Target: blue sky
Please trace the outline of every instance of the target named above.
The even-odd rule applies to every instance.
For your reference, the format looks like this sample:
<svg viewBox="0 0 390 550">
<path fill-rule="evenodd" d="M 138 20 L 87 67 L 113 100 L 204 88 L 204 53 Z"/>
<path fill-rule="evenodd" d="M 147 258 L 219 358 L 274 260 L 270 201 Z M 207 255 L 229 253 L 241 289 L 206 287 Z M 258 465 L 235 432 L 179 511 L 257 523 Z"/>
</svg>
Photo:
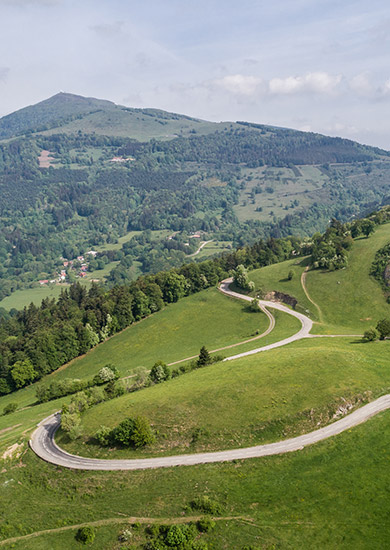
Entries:
<svg viewBox="0 0 390 550">
<path fill-rule="evenodd" d="M 0 0 L 0 116 L 46 98 L 61 90 L 78 94 L 109 99 L 117 103 L 138 107 L 155 107 L 212 120 L 245 120 L 337 135 L 390 149 L 390 5 L 387 1 L 277 0 L 271 1 L 189 0 L 106 0 Z"/>
</svg>

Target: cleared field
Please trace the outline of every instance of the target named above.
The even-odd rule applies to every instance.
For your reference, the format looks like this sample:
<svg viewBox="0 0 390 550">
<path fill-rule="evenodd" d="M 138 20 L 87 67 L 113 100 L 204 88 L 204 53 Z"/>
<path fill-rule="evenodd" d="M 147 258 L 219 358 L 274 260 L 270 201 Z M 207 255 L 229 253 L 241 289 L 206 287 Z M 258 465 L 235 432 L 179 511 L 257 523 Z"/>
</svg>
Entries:
<svg viewBox="0 0 390 550">
<path fill-rule="evenodd" d="M 339 408 L 351 407 L 387 392 L 390 388 L 390 360 L 388 342 L 376 342 L 371 345 L 345 339 L 328 339 L 320 338 L 300 341 L 270 353 L 263 353 L 229 362 L 209 366 L 163 383 L 94 407 L 82 415 L 85 438 L 71 443 L 65 434 L 58 441 L 74 454 L 107 458 L 119 458 L 226 449 L 248 446 L 278 440 L 308 432 L 328 423 Z M 156 443 L 142 451 L 125 449 L 113 450 L 85 442 L 94 435 L 101 424 L 112 427 L 118 424 L 118 419 L 139 415 L 147 416 L 157 433 Z"/>
<path fill-rule="evenodd" d="M 36 305 L 40 305 L 42 300 L 45 298 L 58 298 L 62 289 L 68 287 L 69 285 L 64 284 L 46 285 L 30 289 L 18 290 L 5 298 L 0 303 L 0 307 L 4 307 L 8 311 L 13 308 L 18 309 L 23 309 L 24 306 L 28 305 L 32 302 Z"/>
<path fill-rule="evenodd" d="M 318 199 L 318 193 L 329 179 L 318 167 L 306 165 L 292 168 L 263 167 L 252 169 L 243 169 L 243 181 L 246 187 L 241 191 L 239 203 L 233 208 L 240 221 L 244 221 L 248 219 L 256 219 L 269 222 L 273 217 L 281 218 L 311 204 Z M 256 192 L 257 188 L 261 192 Z"/>
</svg>

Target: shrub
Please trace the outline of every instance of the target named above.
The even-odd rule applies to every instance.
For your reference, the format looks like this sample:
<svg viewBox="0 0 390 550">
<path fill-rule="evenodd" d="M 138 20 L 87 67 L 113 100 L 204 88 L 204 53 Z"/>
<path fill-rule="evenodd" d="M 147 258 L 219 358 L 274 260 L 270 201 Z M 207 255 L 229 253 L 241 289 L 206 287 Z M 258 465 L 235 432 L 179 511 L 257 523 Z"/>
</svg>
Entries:
<svg viewBox="0 0 390 550">
<path fill-rule="evenodd" d="M 117 427 L 112 430 L 112 437 L 115 442 L 120 444 L 124 446 L 130 446 L 132 443 L 132 436 L 134 428 L 134 420 L 131 418 L 127 418 L 120 423 Z"/>
<path fill-rule="evenodd" d="M 205 346 L 201 346 L 203 347 L 200 350 L 199 357 L 197 361 L 197 365 L 200 367 L 205 366 L 211 363 L 211 357 L 206 347 Z"/>
<path fill-rule="evenodd" d="M 215 528 L 216 522 L 209 518 L 203 518 L 199 520 L 198 519 L 197 526 L 199 531 L 202 532 L 208 532 Z"/>
<path fill-rule="evenodd" d="M 98 441 L 101 446 L 106 446 L 109 444 L 111 435 L 111 429 L 107 427 L 102 425 L 97 431 L 95 435 L 95 439 Z"/>
<path fill-rule="evenodd" d="M 367 342 L 371 341 L 375 341 L 378 337 L 378 334 L 376 330 L 372 328 L 370 329 L 369 329 L 364 332 L 363 339 L 364 340 Z"/>
<path fill-rule="evenodd" d="M 130 540 L 132 536 L 132 533 L 130 529 L 125 529 L 119 534 L 118 539 L 121 542 L 126 542 Z"/>
<path fill-rule="evenodd" d="M 110 364 L 107 364 L 99 370 L 98 374 L 94 377 L 94 382 L 97 384 L 101 384 L 106 383 L 119 378 L 119 373 L 117 369 L 114 365 Z"/>
<path fill-rule="evenodd" d="M 389 336 L 390 336 L 390 319 L 383 319 L 378 322 L 376 329 L 379 333 L 380 335 L 380 339 L 382 340 Z"/>
<path fill-rule="evenodd" d="M 134 420 L 133 425 L 133 432 L 131 437 L 132 441 L 136 448 L 145 446 L 153 443 L 155 439 L 150 425 L 148 421 L 145 417 L 141 416 L 137 416 Z"/>
<path fill-rule="evenodd" d="M 7 415 L 12 413 L 15 412 L 18 406 L 17 403 L 12 402 L 5 406 L 3 410 L 3 415 Z"/>
<path fill-rule="evenodd" d="M 291 281 L 293 279 L 294 273 L 291 269 L 288 273 L 287 278 L 288 281 Z"/>
<path fill-rule="evenodd" d="M 153 366 L 151 370 L 149 375 L 151 380 L 155 383 L 160 383 L 169 379 L 170 377 L 170 372 L 169 368 L 164 362 L 160 361 L 157 361 Z"/>
<path fill-rule="evenodd" d="M 148 420 L 144 416 L 139 416 L 134 419 L 132 418 L 128 418 L 123 421 L 115 428 L 110 433 L 109 438 L 118 443 L 124 446 L 129 446 L 133 445 L 137 448 L 150 444 L 155 440 Z"/>
<path fill-rule="evenodd" d="M 204 496 L 197 497 L 189 504 L 193 510 L 198 510 L 211 515 L 218 515 L 222 513 L 222 509 L 221 505 L 217 501 L 212 499 L 207 495 L 202 495 Z"/>
<path fill-rule="evenodd" d="M 93 527 L 89 526 L 84 526 L 86 527 L 79 528 L 77 532 L 75 537 L 77 541 L 82 543 L 83 544 L 90 544 L 94 541 L 95 537 L 95 531 Z"/>
<path fill-rule="evenodd" d="M 63 411 L 61 415 L 61 427 L 65 432 L 70 433 L 72 429 L 79 426 L 81 422 L 80 416 L 78 413 L 72 412 L 65 412 Z"/>
<path fill-rule="evenodd" d="M 186 538 L 181 529 L 180 526 L 176 525 L 172 525 L 169 529 L 165 538 L 166 543 L 171 547 L 177 548 L 182 546 L 186 541 Z"/>
</svg>

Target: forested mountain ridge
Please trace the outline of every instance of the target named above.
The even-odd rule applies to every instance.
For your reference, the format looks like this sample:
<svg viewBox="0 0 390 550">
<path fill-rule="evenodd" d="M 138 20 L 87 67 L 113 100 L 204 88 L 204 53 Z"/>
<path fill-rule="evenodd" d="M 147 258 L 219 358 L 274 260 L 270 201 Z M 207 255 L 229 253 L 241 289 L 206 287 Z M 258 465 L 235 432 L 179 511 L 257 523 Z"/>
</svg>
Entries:
<svg viewBox="0 0 390 550">
<path fill-rule="evenodd" d="M 183 264 L 196 250 L 200 240 L 214 240 L 217 251 L 250 243 L 263 236 L 283 237 L 291 234 L 308 235 L 325 227 L 331 217 L 347 220 L 365 210 L 388 202 L 390 178 L 390 160 L 388 152 L 343 139 L 243 122 L 218 124 L 152 109 L 133 109 L 119 106 L 107 101 L 61 93 L 45 101 L 0 119 L 0 146 L 0 300 L 17 289 L 37 285 L 39 280 L 57 280 L 65 260 L 72 260 L 92 249 L 97 249 L 97 257 L 87 267 L 98 278 L 104 277 L 112 284 L 129 281 L 139 274 L 154 272 Z M 69 282 L 80 275 L 72 270 L 64 275 Z"/>
</svg>

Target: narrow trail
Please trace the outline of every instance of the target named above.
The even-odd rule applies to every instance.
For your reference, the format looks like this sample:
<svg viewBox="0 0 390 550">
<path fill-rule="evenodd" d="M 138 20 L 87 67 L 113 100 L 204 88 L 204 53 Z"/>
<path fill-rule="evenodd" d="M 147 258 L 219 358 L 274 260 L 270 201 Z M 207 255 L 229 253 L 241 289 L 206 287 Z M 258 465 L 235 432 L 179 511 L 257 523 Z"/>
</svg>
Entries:
<svg viewBox="0 0 390 550">
<path fill-rule="evenodd" d="M 321 309 L 317 303 L 313 301 L 308 292 L 306 285 L 306 279 L 309 268 L 307 267 L 306 267 L 301 276 L 301 285 L 306 296 L 309 301 L 314 305 L 317 310 L 320 324 L 321 323 L 323 323 L 323 317 Z"/>
<path fill-rule="evenodd" d="M 136 470 L 211 463 L 277 455 L 300 450 L 305 447 L 339 434 L 360 424 L 375 415 L 390 408 L 390 393 L 358 409 L 339 420 L 322 428 L 300 436 L 273 443 L 244 448 L 222 451 L 139 459 L 101 459 L 87 458 L 70 454 L 59 447 L 55 441 L 55 434 L 60 425 L 60 413 L 55 413 L 42 421 L 32 435 L 29 443 L 32 450 L 41 458 L 49 463 L 68 468 L 82 470 L 100 470 L 104 471 L 121 470 Z M 265 312 L 269 308 L 274 308 L 290 314 L 299 319 L 301 323 L 301 329 L 293 336 L 263 347 L 226 358 L 224 361 L 231 360 L 285 345 L 291 342 L 313 336 L 309 334 L 313 324 L 309 318 L 281 304 L 267 301 L 258 300 Z M 220 284 L 220 291 L 230 296 L 250 301 L 251 297 L 245 296 L 230 290 L 229 285 L 232 279 L 227 279 Z M 268 311 L 271 325 L 273 316 Z"/>
<path fill-rule="evenodd" d="M 197 250 L 197 251 L 192 254 L 191 254 L 187 257 L 193 257 L 199 254 L 200 252 L 208 243 L 213 242 L 213 239 L 206 241 L 201 244 Z"/>
<path fill-rule="evenodd" d="M 181 524 L 198 521 L 205 516 L 182 516 L 174 518 L 158 518 L 129 516 L 110 518 L 100 520 L 65 526 L 57 528 L 42 530 L 27 534 L 6 539 L 0 541 L 0 547 L 6 544 L 10 544 L 48 534 L 59 533 L 66 531 L 73 530 L 88 526 L 98 527 L 115 524 L 132 524 L 136 523 L 149 524 L 162 524 L 166 525 Z M 219 517 L 220 516 L 211 518 L 215 521 L 234 521 L 234 520 L 252 523 L 253 519 L 249 517 L 241 516 L 233 516 Z"/>
</svg>

